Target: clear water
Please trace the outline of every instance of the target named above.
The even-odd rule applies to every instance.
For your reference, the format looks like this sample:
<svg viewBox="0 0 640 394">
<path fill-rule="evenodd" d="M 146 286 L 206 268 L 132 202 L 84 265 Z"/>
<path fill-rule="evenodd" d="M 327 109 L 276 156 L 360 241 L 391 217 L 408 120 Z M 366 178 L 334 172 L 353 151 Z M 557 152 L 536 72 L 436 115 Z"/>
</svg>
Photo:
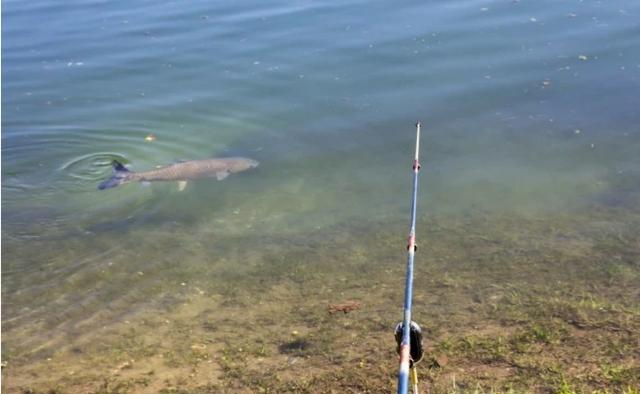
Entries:
<svg viewBox="0 0 640 394">
<path fill-rule="evenodd" d="M 601 204 L 628 210 L 640 187 L 640 3 L 633 0 L 597 1 L 410 1 L 400 5 L 382 1 L 324 1 L 168 2 L 9 0 L 2 6 L 2 301 L 3 341 L 25 353 L 73 344 L 75 334 L 120 321 L 145 308 L 160 308 L 179 293 L 174 285 L 194 282 L 213 291 L 258 266 L 270 274 L 265 255 L 287 250 L 293 242 L 326 242 L 342 227 L 383 223 L 398 236 L 400 249 L 407 227 L 415 121 L 423 122 L 419 211 L 432 215 L 461 216 L 476 212 L 536 215 L 567 214 Z M 221 181 L 198 180 L 179 193 L 176 183 L 128 186 L 99 192 L 96 185 L 111 174 L 110 161 L 117 158 L 139 171 L 181 160 L 234 155 L 258 159 L 262 166 Z"/>
</svg>

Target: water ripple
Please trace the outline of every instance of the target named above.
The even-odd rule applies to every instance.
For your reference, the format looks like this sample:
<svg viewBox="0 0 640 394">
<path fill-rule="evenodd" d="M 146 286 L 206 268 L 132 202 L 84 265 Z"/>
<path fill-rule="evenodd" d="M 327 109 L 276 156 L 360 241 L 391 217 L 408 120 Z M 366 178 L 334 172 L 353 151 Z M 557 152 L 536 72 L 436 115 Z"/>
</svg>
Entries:
<svg viewBox="0 0 640 394">
<path fill-rule="evenodd" d="M 127 163 L 128 161 L 124 155 L 116 152 L 96 152 L 75 157 L 64 163 L 59 169 L 60 171 L 64 171 L 71 177 L 85 181 L 97 181 L 104 178 L 105 168 L 110 168 L 113 161 L 116 160 L 122 163 Z"/>
</svg>

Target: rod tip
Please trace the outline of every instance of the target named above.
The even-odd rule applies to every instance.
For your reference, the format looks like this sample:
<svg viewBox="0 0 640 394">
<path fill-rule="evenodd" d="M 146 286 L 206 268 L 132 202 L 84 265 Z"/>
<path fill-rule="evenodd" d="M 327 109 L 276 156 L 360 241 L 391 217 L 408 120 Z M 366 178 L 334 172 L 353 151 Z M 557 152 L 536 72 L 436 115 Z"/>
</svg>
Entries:
<svg viewBox="0 0 640 394">
<path fill-rule="evenodd" d="M 416 123 L 416 127 L 421 127 L 421 122 L 419 121 L 417 122 Z"/>
</svg>

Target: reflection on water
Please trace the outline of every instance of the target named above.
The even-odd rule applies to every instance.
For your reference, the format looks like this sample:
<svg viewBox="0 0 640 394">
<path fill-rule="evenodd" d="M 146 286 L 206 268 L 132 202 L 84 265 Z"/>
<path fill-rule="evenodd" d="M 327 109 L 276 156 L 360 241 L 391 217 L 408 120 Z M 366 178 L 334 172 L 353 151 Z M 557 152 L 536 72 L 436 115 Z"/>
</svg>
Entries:
<svg viewBox="0 0 640 394">
<path fill-rule="evenodd" d="M 269 318 L 286 326 L 295 304 L 319 322 L 330 324 L 295 302 L 297 296 L 322 305 L 336 288 L 346 297 L 393 300 L 368 313 L 370 329 L 397 320 L 402 288 L 388 274 L 403 276 L 402 248 L 408 211 L 414 121 L 422 120 L 424 129 L 419 210 L 422 215 L 419 235 L 437 236 L 436 223 L 463 223 L 450 238 L 432 242 L 438 267 L 460 273 L 469 267 L 455 253 L 467 243 L 476 253 L 464 258 L 479 259 L 491 254 L 487 274 L 469 287 L 497 285 L 496 271 L 517 282 L 516 269 L 501 271 L 512 258 L 523 267 L 533 264 L 543 272 L 556 272 L 547 255 L 575 246 L 586 270 L 584 282 L 636 278 L 638 250 L 633 244 L 640 191 L 640 55 L 637 31 L 640 8 L 634 1 L 500 2 L 412 2 L 396 8 L 383 2 L 311 3 L 262 2 L 238 4 L 197 1 L 187 4 L 168 2 L 58 4 L 42 0 L 3 3 L 2 132 L 2 294 L 3 356 L 22 366 L 92 343 L 98 330 L 113 330 L 113 343 L 123 337 L 122 326 L 137 330 L 133 338 L 151 338 L 153 317 L 182 323 L 205 310 L 244 305 L 250 324 Z M 260 168 L 224 179 L 195 181 L 183 192 L 172 182 L 97 191 L 97 185 L 110 175 L 114 158 L 139 172 L 181 160 L 242 155 L 260 161 Z M 599 256 L 619 256 L 610 272 L 596 271 L 597 259 L 588 258 L 590 248 L 600 248 Z M 211 321 L 223 342 L 240 318 L 228 310 L 228 320 Z M 460 289 L 440 270 L 434 274 L 446 289 Z M 465 241 L 479 224 L 493 233 Z M 254 302 L 266 293 L 283 309 Z M 521 239 L 535 239 L 541 232 L 550 237 L 534 247 Z M 630 304 L 620 295 L 605 292 L 611 303 Z M 507 244 L 526 252 L 501 255 Z M 520 225 L 520 240 L 504 241 Z M 93 357 L 103 357 L 106 350 L 95 348 Z M 501 228 L 507 216 L 518 222 Z M 450 307 L 466 305 L 462 295 Z M 587 291 L 578 280 L 575 291 Z M 373 288 L 371 297 L 358 292 Z"/>
</svg>

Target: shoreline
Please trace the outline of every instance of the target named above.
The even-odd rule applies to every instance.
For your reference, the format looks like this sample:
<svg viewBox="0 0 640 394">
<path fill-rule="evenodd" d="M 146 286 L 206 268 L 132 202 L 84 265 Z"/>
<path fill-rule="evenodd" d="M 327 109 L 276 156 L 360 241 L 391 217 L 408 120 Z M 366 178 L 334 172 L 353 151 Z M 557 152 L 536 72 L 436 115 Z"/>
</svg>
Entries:
<svg viewBox="0 0 640 394">
<path fill-rule="evenodd" d="M 393 327 L 401 317 L 403 265 L 402 235 L 382 230 L 385 226 L 364 223 L 336 227 L 323 239 L 305 243 L 302 235 L 283 244 L 271 239 L 260 245 L 263 254 L 244 260 L 249 262 L 239 274 L 233 268 L 233 261 L 215 270 L 205 271 L 201 266 L 173 267 L 185 275 L 170 282 L 176 289 L 173 300 L 140 308 L 131 316 L 114 317 L 123 305 L 67 330 L 54 325 L 49 335 L 50 350 L 45 341 L 41 352 L 28 351 L 31 338 L 19 335 L 20 326 L 10 328 L 3 336 L 3 380 L 6 393 L 75 392 L 115 393 L 288 392 L 387 392 L 394 389 L 397 364 Z M 640 383 L 640 310 L 637 302 L 640 297 L 640 249 L 634 229 L 640 228 L 640 209 L 596 208 L 580 213 L 531 217 L 512 214 L 463 216 L 448 218 L 418 217 L 419 252 L 416 256 L 414 319 L 424 328 L 425 356 L 419 367 L 421 389 L 434 393 L 493 392 L 632 392 Z M 167 280 L 158 276 L 146 296 L 158 300 L 171 296 Z M 329 314 L 326 305 L 355 299 L 362 307 L 347 313 Z M 139 279 L 160 273 L 148 272 Z"/>
</svg>

